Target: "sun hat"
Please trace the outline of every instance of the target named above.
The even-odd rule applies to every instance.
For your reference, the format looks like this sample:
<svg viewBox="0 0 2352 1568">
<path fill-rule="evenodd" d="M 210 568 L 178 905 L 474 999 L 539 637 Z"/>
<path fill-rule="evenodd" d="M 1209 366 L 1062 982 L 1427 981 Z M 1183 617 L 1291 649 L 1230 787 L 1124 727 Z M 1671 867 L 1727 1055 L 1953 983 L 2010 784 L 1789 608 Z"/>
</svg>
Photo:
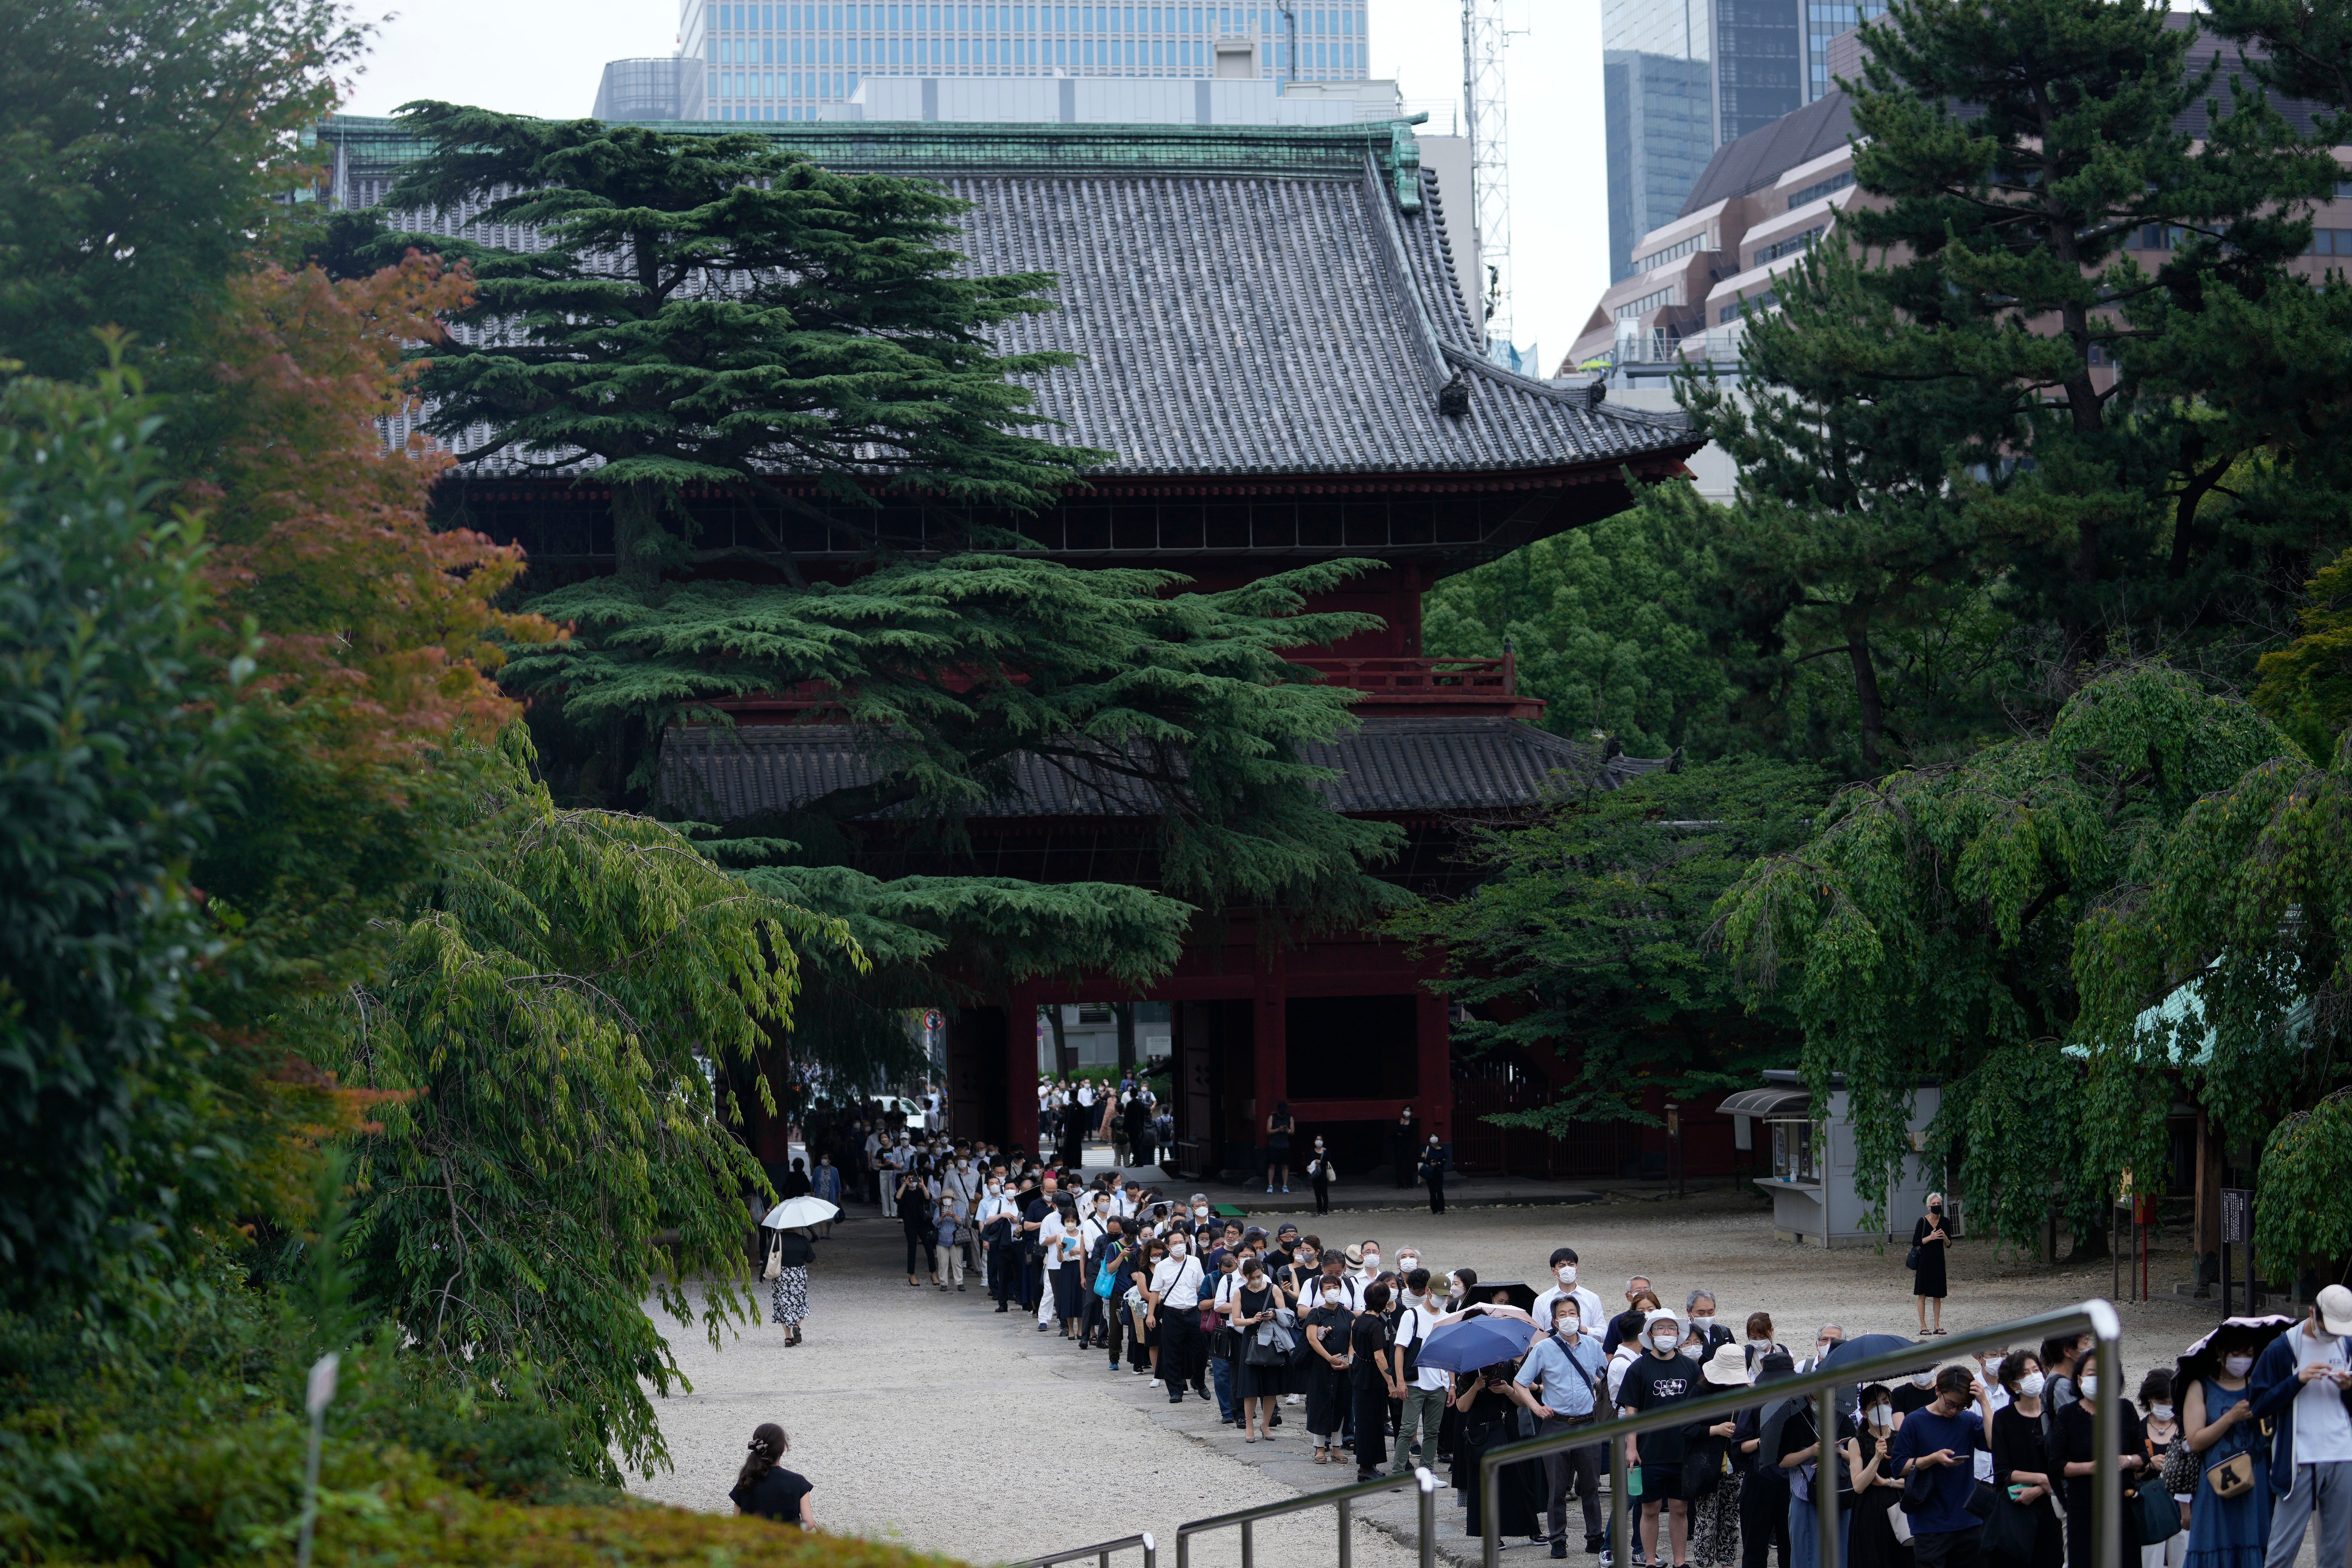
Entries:
<svg viewBox="0 0 2352 1568">
<path fill-rule="evenodd" d="M 1673 1325 L 1679 1329 L 1680 1321 L 1676 1315 L 1670 1310 L 1661 1308 L 1653 1310 L 1646 1314 L 1643 1324 L 1644 1335 L 1659 1322 L 1663 1321 Z"/>
<path fill-rule="evenodd" d="M 1721 1386 L 1744 1385 L 1752 1381 L 1746 1361 L 1746 1352 L 1743 1347 L 1736 1343 L 1727 1343 L 1719 1346 L 1703 1365 L 1703 1376 L 1707 1383 Z"/>
<path fill-rule="evenodd" d="M 1349 1245 L 1344 1250 L 1343 1256 L 1347 1265 L 1352 1268 L 1361 1268 L 1363 1261 L 1363 1253 L 1360 1245 Z"/>
</svg>

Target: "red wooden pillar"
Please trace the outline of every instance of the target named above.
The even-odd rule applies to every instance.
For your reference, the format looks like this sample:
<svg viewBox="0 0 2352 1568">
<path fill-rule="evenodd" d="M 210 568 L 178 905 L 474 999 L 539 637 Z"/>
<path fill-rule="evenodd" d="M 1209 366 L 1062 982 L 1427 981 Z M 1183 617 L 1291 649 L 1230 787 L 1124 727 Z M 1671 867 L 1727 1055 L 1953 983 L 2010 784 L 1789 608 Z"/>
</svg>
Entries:
<svg viewBox="0 0 2352 1568">
<path fill-rule="evenodd" d="M 1456 1138 L 1452 1123 L 1454 1104 L 1447 998 L 1423 987 L 1416 987 L 1417 1094 L 1413 1102 L 1418 1120 L 1432 1132 L 1449 1144 Z"/>
<path fill-rule="evenodd" d="M 1278 949 L 1259 963 L 1255 982 L 1253 1024 L 1253 1096 L 1249 1111 L 1250 1168 L 1262 1169 L 1267 1135 L 1266 1121 L 1277 1101 L 1286 1098 L 1286 1023 L 1287 992 L 1286 956 Z"/>
<path fill-rule="evenodd" d="M 1037 1099 L 1037 1008 L 1040 997 L 1039 988 L 1032 983 L 1014 985 L 1006 1000 L 1005 1070 L 1007 1150 L 1034 1156 L 1037 1153 L 1040 1124 Z"/>
</svg>

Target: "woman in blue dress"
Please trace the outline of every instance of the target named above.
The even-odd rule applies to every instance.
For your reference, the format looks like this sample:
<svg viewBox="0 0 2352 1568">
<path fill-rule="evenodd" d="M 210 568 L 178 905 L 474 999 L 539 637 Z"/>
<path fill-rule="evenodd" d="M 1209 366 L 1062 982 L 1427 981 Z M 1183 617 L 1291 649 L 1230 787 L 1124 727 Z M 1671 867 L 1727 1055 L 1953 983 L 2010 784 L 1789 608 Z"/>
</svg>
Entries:
<svg viewBox="0 0 2352 1568">
<path fill-rule="evenodd" d="M 2268 1483 L 2269 1443 L 2259 1424 L 2249 1416 L 2247 1381 L 2259 1350 L 2289 1322 L 2281 1318 L 2265 1321 L 2229 1321 L 2183 1358 L 2175 1383 L 2181 1427 L 2197 1475 L 2190 1503 L 2190 1522 L 2185 1568 L 2263 1568 L 2273 1502 Z M 2252 1455 L 2252 1485 L 2228 1500 L 2213 1491 L 2212 1471 L 2243 1452 Z"/>
</svg>

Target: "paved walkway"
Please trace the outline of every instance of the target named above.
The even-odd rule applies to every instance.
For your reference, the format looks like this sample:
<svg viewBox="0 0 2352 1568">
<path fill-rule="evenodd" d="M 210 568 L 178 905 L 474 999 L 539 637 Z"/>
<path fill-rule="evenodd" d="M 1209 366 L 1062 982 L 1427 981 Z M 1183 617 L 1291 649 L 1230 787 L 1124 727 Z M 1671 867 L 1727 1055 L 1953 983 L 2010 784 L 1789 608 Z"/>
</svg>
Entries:
<svg viewBox="0 0 2352 1568">
<path fill-rule="evenodd" d="M 694 1508 L 719 1508 L 752 1425 L 779 1419 L 792 1435 L 793 1465 L 814 1481 L 817 1517 L 826 1528 L 889 1539 L 985 1564 L 1150 1528 L 1171 1562 L 1177 1522 L 1349 1480 L 1346 1465 L 1314 1466 L 1297 1410 L 1271 1445 L 1247 1445 L 1198 1399 L 1170 1406 L 1161 1389 L 1034 1328 L 1034 1319 L 994 1313 L 975 1280 L 964 1294 L 906 1288 L 900 1230 L 875 1216 L 839 1227 L 819 1255 L 806 1346 L 786 1351 L 777 1330 L 763 1325 L 714 1351 L 703 1339 L 674 1334 L 696 1390 L 659 1403 L 677 1469 L 635 1485 L 642 1493 Z M 1583 1281 L 1612 1303 L 1635 1268 L 1646 1271 L 1677 1308 L 1693 1287 L 1716 1290 L 1725 1321 L 1737 1326 L 1751 1310 L 1770 1311 L 1783 1343 L 1808 1343 L 1822 1320 L 1840 1321 L 1850 1333 L 1910 1331 L 1916 1320 L 1899 1249 L 1823 1252 L 1772 1241 L 1768 1209 L 1739 1193 L 1700 1193 L 1681 1201 L 1612 1192 L 1575 1209 L 1507 1207 L 1350 1215 L 1343 1230 L 1297 1207 L 1286 1213 L 1334 1246 L 1378 1236 L 1389 1256 L 1410 1241 L 1433 1268 L 1470 1264 L 1486 1279 L 1542 1279 L 1549 1249 L 1564 1242 L 1580 1249 Z M 2003 1259 L 1989 1241 L 1956 1243 L 1945 1324 L 1953 1330 L 2010 1320 L 2107 1290 L 2105 1263 L 2074 1272 Z M 2167 1363 L 2216 1319 L 2206 1303 L 2166 1300 L 2122 1306 L 2128 1388 L 2150 1364 Z M 1258 1531 L 1259 1563 L 1282 1565 L 1332 1563 L 1329 1514 Z M 1404 1568 L 1412 1554 L 1376 1527 L 1410 1528 L 1411 1504 L 1402 1493 L 1358 1528 L 1355 1561 L 1368 1568 Z M 1457 1563 L 1474 1560 L 1452 1492 L 1440 1491 L 1441 1549 Z M 2189 1271 L 2186 1252 L 2158 1253 L 2154 1261 L 2158 1296 Z M 1203 1565 L 1238 1562 L 1230 1531 L 1195 1554 Z M 1532 1564 L 1545 1555 L 1522 1542 L 1506 1559 Z"/>
</svg>

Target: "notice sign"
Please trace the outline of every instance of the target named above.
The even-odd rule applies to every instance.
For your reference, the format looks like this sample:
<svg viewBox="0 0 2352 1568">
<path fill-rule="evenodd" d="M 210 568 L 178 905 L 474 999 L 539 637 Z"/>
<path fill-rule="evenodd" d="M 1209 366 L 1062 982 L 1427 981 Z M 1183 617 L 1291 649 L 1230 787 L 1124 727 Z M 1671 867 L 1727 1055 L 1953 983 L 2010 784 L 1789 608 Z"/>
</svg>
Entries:
<svg viewBox="0 0 2352 1568">
<path fill-rule="evenodd" d="M 2250 1243 L 2252 1238 L 2252 1190 L 2224 1188 L 2221 1192 L 2221 1241 L 2226 1245 Z"/>
</svg>

